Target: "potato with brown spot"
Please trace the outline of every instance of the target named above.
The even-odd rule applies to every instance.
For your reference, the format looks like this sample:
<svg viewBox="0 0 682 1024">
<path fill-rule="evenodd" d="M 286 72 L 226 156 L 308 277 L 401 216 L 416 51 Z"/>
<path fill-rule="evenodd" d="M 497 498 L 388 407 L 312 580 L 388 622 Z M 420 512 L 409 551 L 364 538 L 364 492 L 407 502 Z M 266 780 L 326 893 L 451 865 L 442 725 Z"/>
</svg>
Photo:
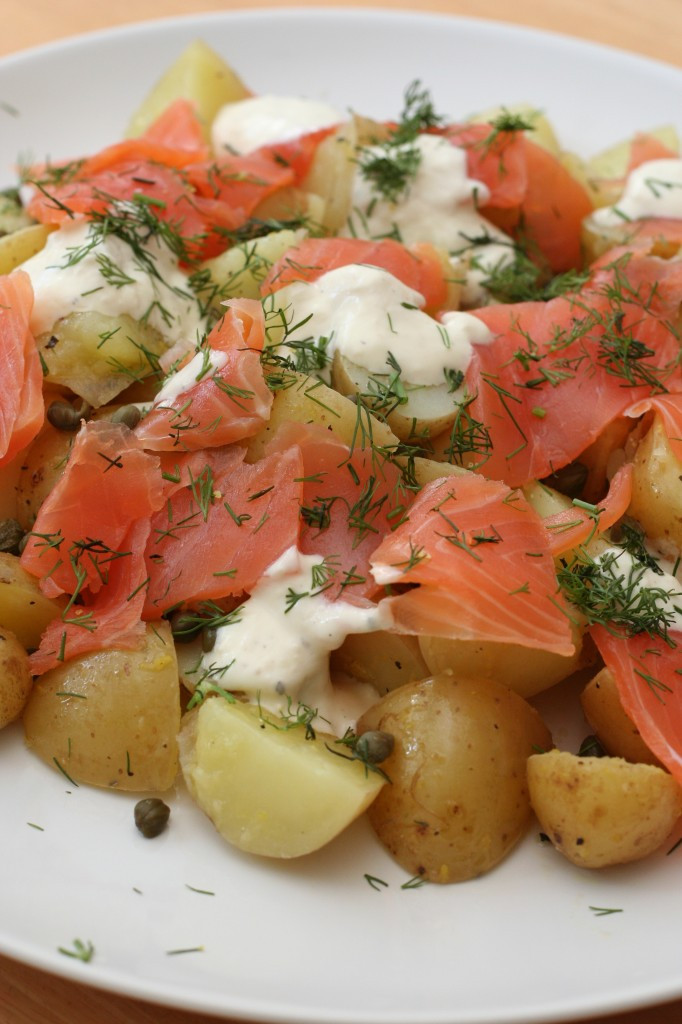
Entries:
<svg viewBox="0 0 682 1024">
<path fill-rule="evenodd" d="M 624 710 L 613 675 L 608 668 L 604 668 L 592 678 L 583 691 L 580 698 L 584 714 L 592 729 L 608 753 L 634 763 L 652 764 L 662 768 L 661 763 L 645 743 L 636 726 Z"/>
<path fill-rule="evenodd" d="M 390 757 L 381 766 L 393 784 L 385 786 L 369 809 L 369 819 L 382 842 L 409 873 L 440 883 L 463 881 L 486 872 L 502 860 L 524 834 L 531 815 L 526 778 L 526 760 L 535 750 L 551 747 L 551 737 L 536 711 L 514 692 L 496 682 L 462 680 L 447 672 L 392 691 L 359 719 L 358 733 L 376 729 L 393 734 L 396 744 Z"/>
<path fill-rule="evenodd" d="M 28 655 L 16 636 L 10 631 L 0 627 L 0 729 L 19 718 L 32 690 L 32 678 L 29 667 Z"/>
<path fill-rule="evenodd" d="M 528 779 L 531 802 L 543 830 L 555 847 L 576 865 L 588 868 L 600 868 L 642 859 L 657 850 L 669 835 L 682 812 L 682 789 L 671 776 L 656 766 L 630 763 L 616 757 L 582 758 L 571 753 L 554 751 L 532 756 L 528 762 Z"/>
</svg>

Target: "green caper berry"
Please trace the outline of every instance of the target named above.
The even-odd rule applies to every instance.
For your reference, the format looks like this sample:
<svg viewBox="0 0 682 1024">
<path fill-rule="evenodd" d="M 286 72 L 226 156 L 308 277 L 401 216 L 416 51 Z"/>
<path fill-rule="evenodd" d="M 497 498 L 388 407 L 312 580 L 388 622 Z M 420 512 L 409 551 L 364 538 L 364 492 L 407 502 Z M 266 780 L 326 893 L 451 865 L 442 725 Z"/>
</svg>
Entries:
<svg viewBox="0 0 682 1024">
<path fill-rule="evenodd" d="M 607 752 L 599 740 L 595 735 L 588 735 L 582 742 L 578 752 L 578 756 L 583 757 L 602 757 L 607 756 Z"/>
<path fill-rule="evenodd" d="M 82 413 L 67 402 L 59 401 L 53 401 L 46 410 L 46 416 L 51 425 L 57 429 L 63 431 L 70 431 L 74 432 L 79 430 L 82 416 Z"/>
<path fill-rule="evenodd" d="M 26 533 L 17 521 L 13 517 L 0 521 L 0 551 L 12 554 L 19 554 L 21 549 L 21 545 Z"/>
<path fill-rule="evenodd" d="M 202 652 L 208 653 L 214 649 L 217 637 L 217 627 L 213 626 L 208 626 L 203 628 L 201 635 Z"/>
<path fill-rule="evenodd" d="M 111 422 L 123 424 L 132 430 L 138 425 L 142 417 L 140 409 L 133 404 L 122 406 L 113 413 L 110 418 Z"/>
<path fill-rule="evenodd" d="M 170 619 L 171 630 L 174 640 L 178 643 L 190 643 L 195 639 L 201 630 L 202 624 L 195 614 L 182 612 L 174 612 Z"/>
<path fill-rule="evenodd" d="M 135 825 L 145 838 L 153 838 L 159 835 L 167 826 L 170 815 L 170 807 L 158 798 L 145 798 L 136 804 L 134 810 Z"/>
<path fill-rule="evenodd" d="M 392 753 L 394 746 L 394 736 L 387 732 L 376 730 L 371 730 L 359 736 L 355 744 L 354 751 L 358 759 L 369 764 L 378 764 L 385 760 Z"/>
</svg>

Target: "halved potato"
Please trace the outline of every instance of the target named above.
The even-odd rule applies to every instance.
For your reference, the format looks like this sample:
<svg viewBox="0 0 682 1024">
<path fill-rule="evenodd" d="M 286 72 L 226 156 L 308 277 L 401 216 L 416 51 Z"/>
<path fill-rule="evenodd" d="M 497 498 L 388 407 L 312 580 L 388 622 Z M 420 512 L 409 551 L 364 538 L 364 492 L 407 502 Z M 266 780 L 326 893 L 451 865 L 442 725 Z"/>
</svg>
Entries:
<svg viewBox="0 0 682 1024">
<path fill-rule="evenodd" d="M 285 722 L 253 705 L 230 703 L 222 697 L 212 697 L 184 717 L 180 737 L 180 756 L 182 771 L 190 793 L 226 840 L 246 852 L 277 858 L 290 858 L 308 854 L 328 843 L 367 808 L 384 784 L 382 776 L 368 772 L 359 761 L 337 756 L 326 747 L 333 747 L 334 738 L 317 733 L 314 739 L 307 738 L 304 726 L 287 727 Z"/>
<path fill-rule="evenodd" d="M 14 634 L 6 629 L 0 628 L 0 730 L 20 716 L 31 692 L 33 682 L 27 653 Z"/>
<path fill-rule="evenodd" d="M 0 552 L 0 627 L 10 630 L 18 639 L 22 646 L 28 650 L 37 648 L 42 634 L 49 623 L 61 614 L 66 604 L 66 597 L 52 599 L 45 596 L 40 589 L 37 579 L 25 571 L 21 565 L 19 557 L 5 552 Z"/>
<path fill-rule="evenodd" d="M 571 753 L 554 750 L 535 755 L 528 759 L 528 779 L 531 803 L 543 830 L 555 847 L 574 864 L 589 868 L 599 868 L 639 860 L 654 852 L 664 842 L 682 813 L 682 791 L 676 781 L 662 769 L 651 765 L 633 764 L 614 757 L 580 757 Z"/>
<path fill-rule="evenodd" d="M 373 685 L 380 696 L 407 683 L 423 679 L 429 675 L 429 669 L 421 654 L 417 638 L 383 631 L 367 634 L 350 634 L 341 647 L 331 653 L 331 671 L 342 672 L 362 682 Z"/>
<path fill-rule="evenodd" d="M 177 772 L 178 758 L 176 737 L 180 726 L 180 701 L 177 663 L 170 628 L 165 621 L 148 625 L 143 647 L 139 650 L 127 651 L 109 649 L 85 655 L 66 662 L 41 676 L 34 687 L 24 713 L 24 729 L 27 743 L 46 763 L 76 782 L 134 792 L 164 790 L 172 786 Z"/>
</svg>

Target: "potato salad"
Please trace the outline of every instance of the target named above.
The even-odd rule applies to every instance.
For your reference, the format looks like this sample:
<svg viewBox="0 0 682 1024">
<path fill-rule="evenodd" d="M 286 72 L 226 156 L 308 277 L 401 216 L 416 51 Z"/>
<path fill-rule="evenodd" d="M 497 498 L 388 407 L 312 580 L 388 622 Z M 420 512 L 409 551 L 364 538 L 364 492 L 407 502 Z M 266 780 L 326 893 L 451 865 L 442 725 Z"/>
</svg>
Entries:
<svg viewBox="0 0 682 1024">
<path fill-rule="evenodd" d="M 98 152 L 22 167 L 17 186 L 0 195 L 0 505 L 0 729 L 21 718 L 28 752 L 71 781 L 143 795 L 135 820 L 148 838 L 167 826 L 163 795 L 182 785 L 228 843 L 258 857 L 293 858 L 318 851 L 365 812 L 380 841 L 412 879 L 462 883 L 494 868 L 533 827 L 573 864 L 596 869 L 645 858 L 664 844 L 682 814 L 682 161 L 674 129 L 643 131 L 589 159 L 564 151 L 548 118 L 530 105 L 460 112 L 437 109 L 426 83 L 408 81 L 390 122 L 304 96 L 256 95 L 223 58 L 198 41 L 184 51 L 134 113 L 125 136 Z M 558 750 L 534 699 L 555 686 L 574 691 L 585 742 Z"/>
</svg>

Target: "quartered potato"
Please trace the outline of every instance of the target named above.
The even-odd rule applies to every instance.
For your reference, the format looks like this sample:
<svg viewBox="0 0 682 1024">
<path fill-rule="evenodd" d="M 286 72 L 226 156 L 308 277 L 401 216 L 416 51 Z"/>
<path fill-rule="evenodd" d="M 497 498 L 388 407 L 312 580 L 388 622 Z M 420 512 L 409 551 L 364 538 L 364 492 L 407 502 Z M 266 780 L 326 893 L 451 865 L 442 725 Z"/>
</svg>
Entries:
<svg viewBox="0 0 682 1024">
<path fill-rule="evenodd" d="M 382 730 L 395 736 L 394 752 L 381 764 L 392 783 L 384 788 L 369 809 L 370 820 L 381 841 L 410 875 L 441 883 L 464 881 L 490 870 L 511 850 L 527 829 L 531 813 L 526 780 L 526 760 L 535 751 L 551 747 L 551 736 L 536 711 L 514 692 L 496 682 L 466 682 L 447 672 L 392 691 L 359 719 L 357 731 Z"/>
<path fill-rule="evenodd" d="M 195 40 L 167 70 L 131 118 L 128 128 L 128 136 L 142 135 L 173 101 L 181 98 L 191 102 L 204 126 L 207 140 L 210 126 L 219 109 L 225 104 L 247 98 L 251 94 L 234 70 L 203 41 Z"/>
<path fill-rule="evenodd" d="M 226 840 L 245 852 L 278 858 L 291 858 L 311 853 L 330 841 L 366 809 L 385 783 L 378 773 L 368 772 L 360 762 L 330 751 L 335 739 L 316 732 L 315 738 L 309 738 L 303 725 L 292 726 L 252 704 L 230 703 L 221 696 L 208 699 L 184 718 L 180 739 L 181 768 L 190 793 Z"/>
<path fill-rule="evenodd" d="M 580 757 L 570 753 L 553 750 L 532 756 L 528 762 L 528 782 L 531 802 L 543 831 L 557 849 L 576 865 L 589 868 L 600 868 L 642 859 L 658 849 L 670 833 L 682 812 L 682 791 L 676 781 L 662 769 L 650 765 L 632 764 L 615 757 Z"/>
<path fill-rule="evenodd" d="M 126 314 L 115 316 L 94 312 L 74 312 L 58 321 L 52 330 L 37 339 L 48 382 L 66 387 L 96 408 L 106 404 L 123 391 L 134 381 L 147 377 L 155 370 L 156 358 L 166 351 L 167 345 L 159 333 L 148 325 L 134 320 Z"/>
</svg>

